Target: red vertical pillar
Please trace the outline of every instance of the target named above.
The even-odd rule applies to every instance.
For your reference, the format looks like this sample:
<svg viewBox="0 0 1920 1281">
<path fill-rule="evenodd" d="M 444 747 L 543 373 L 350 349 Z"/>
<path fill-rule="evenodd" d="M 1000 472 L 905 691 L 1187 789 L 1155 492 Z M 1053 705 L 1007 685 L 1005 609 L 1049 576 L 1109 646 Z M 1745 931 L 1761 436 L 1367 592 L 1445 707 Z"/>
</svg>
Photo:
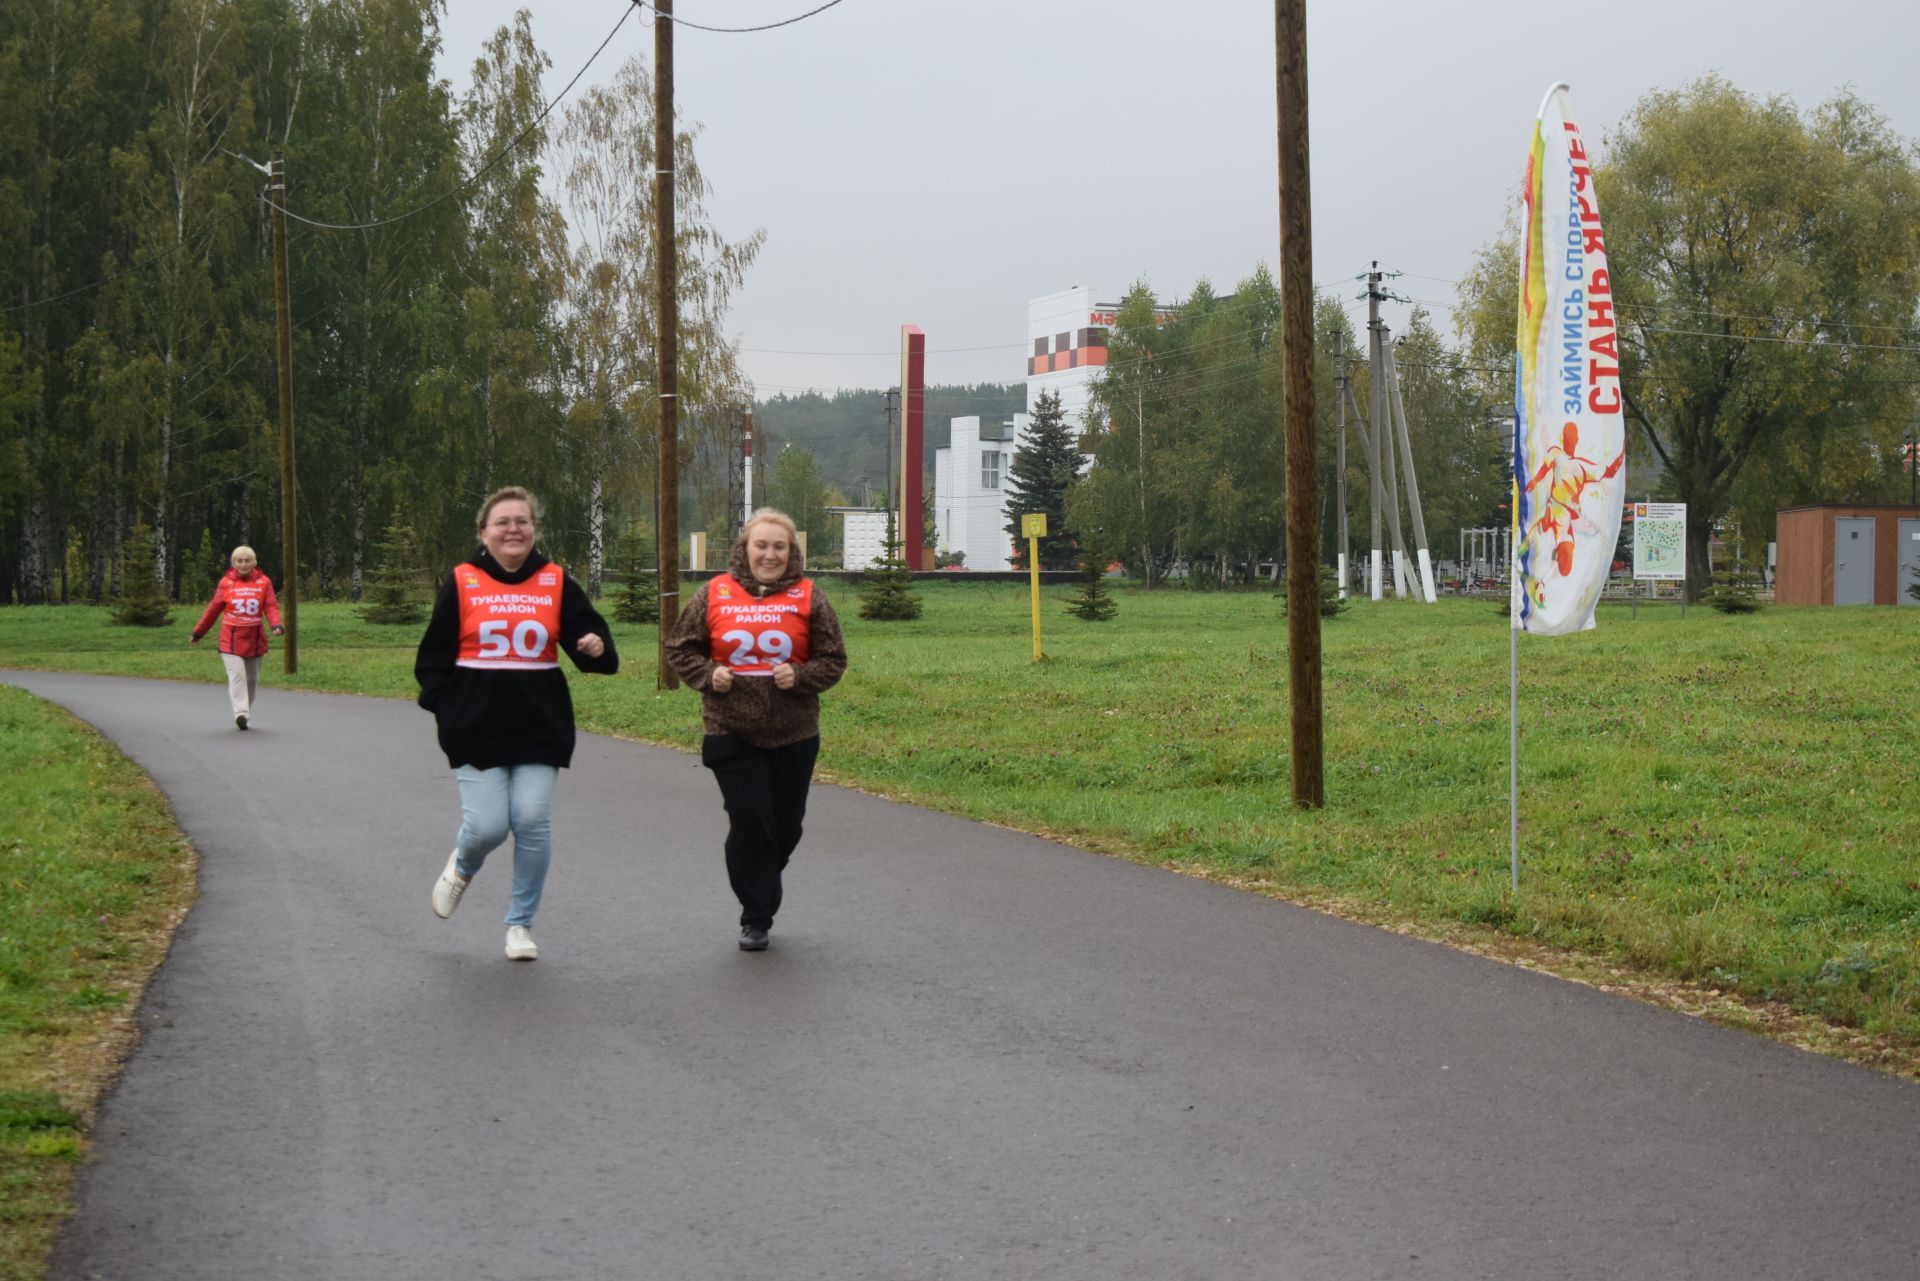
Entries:
<svg viewBox="0 0 1920 1281">
<path fill-rule="evenodd" d="M 900 496 L 901 528 L 900 533 L 905 561 L 914 571 L 926 568 L 923 551 L 924 496 L 923 492 L 925 391 L 925 335 L 917 325 L 902 325 L 900 472 L 896 489 Z"/>
</svg>

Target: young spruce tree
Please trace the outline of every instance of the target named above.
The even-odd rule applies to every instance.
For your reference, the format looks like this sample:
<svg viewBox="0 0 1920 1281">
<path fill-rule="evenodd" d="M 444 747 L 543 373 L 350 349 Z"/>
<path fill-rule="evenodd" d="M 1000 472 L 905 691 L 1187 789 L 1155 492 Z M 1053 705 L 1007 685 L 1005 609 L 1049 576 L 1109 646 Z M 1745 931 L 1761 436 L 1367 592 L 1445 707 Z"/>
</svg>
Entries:
<svg viewBox="0 0 1920 1281">
<path fill-rule="evenodd" d="M 1096 539 L 1089 539 L 1081 554 L 1080 568 L 1082 576 L 1079 592 L 1067 607 L 1067 612 L 1085 621 L 1094 622 L 1110 621 L 1116 614 L 1118 606 L 1105 583 L 1106 566 L 1110 558 L 1106 549 Z"/>
<path fill-rule="evenodd" d="M 426 617 L 420 599 L 421 575 L 418 567 L 418 539 L 402 513 L 396 513 L 378 546 L 380 562 L 366 589 L 366 600 L 356 611 L 360 618 L 370 623 L 392 625 L 416 625 Z"/>
<path fill-rule="evenodd" d="M 1336 618 L 1350 608 L 1350 600 L 1341 596 L 1338 575 L 1335 567 L 1322 563 L 1319 568 L 1317 597 L 1319 614 L 1324 618 Z M 1283 616 L 1287 614 L 1289 597 L 1283 577 L 1281 588 L 1278 593 Z"/>
<path fill-rule="evenodd" d="M 1716 611 L 1731 614 L 1756 613 L 1762 608 L 1753 575 L 1737 560 L 1725 568 L 1715 572 L 1704 595 L 1707 604 Z"/>
<path fill-rule="evenodd" d="M 1067 528 L 1066 509 L 1067 494 L 1078 480 L 1085 465 L 1072 429 L 1066 422 L 1058 394 L 1049 391 L 1039 397 L 1023 443 L 1007 471 L 1005 511 L 1010 519 L 1004 529 L 1014 538 L 1014 563 L 1018 569 L 1027 569 L 1028 541 L 1021 535 L 1021 515 L 1044 512 L 1049 533 L 1039 540 L 1040 569 L 1073 569 L 1081 562 L 1077 535 Z"/>
<path fill-rule="evenodd" d="M 655 623 L 659 621 L 658 583 L 653 557 L 645 537 L 637 525 L 630 525 L 619 541 L 616 550 L 616 564 L 621 584 L 615 595 L 614 614 L 615 621 L 632 624 Z"/>
<path fill-rule="evenodd" d="M 913 586 L 912 571 L 901 554 L 903 545 L 898 535 L 893 515 L 890 510 L 884 544 L 886 555 L 862 576 L 862 597 L 859 613 L 862 618 L 879 621 L 899 621 L 916 619 L 921 615 L 923 604 Z"/>
<path fill-rule="evenodd" d="M 122 592 L 110 617 L 115 625 L 126 626 L 157 627 L 171 625 L 170 602 L 163 594 L 156 579 L 156 554 L 153 534 L 147 526 L 141 525 L 135 528 L 123 554 L 122 577 Z"/>
</svg>

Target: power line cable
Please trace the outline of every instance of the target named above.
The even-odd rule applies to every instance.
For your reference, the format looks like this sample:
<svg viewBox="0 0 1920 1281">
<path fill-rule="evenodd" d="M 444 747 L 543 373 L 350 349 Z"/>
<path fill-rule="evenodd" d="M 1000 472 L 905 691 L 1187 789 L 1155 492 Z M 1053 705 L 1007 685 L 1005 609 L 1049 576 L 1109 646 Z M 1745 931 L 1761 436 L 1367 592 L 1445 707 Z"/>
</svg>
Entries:
<svg viewBox="0 0 1920 1281">
<path fill-rule="evenodd" d="M 1805 316 L 1798 317 L 1785 315 L 1761 316 L 1716 312 L 1710 309 L 1677 305 L 1628 302 L 1618 303 L 1618 310 L 1625 312 L 1645 311 L 1672 312 L 1702 316 L 1714 320 L 1741 321 L 1789 326 L 1800 325 L 1892 333 L 1905 337 L 1912 337 L 1918 332 L 1911 326 L 1888 325 Z"/>
<path fill-rule="evenodd" d="M 741 351 L 746 353 L 817 357 L 899 357 L 899 349 L 864 351 L 816 351 L 750 348 L 742 347 Z M 986 351 L 1022 349 L 1026 344 L 1018 342 L 976 346 L 928 349 L 925 355 L 968 353 Z"/>
<path fill-rule="evenodd" d="M 120 278 L 155 265 L 189 247 L 194 240 L 184 239 L 143 262 L 133 263 L 92 282 L 49 297 L 0 308 L 0 314 L 10 314 L 56 303 L 102 287 Z M 246 210 L 243 204 L 208 225 L 198 236 L 205 237 L 242 214 Z"/>
<path fill-rule="evenodd" d="M 1920 346 L 1890 345 L 1831 339 L 1816 339 L 1685 330 L 1638 324 L 1640 333 L 1699 337 L 1842 349 L 1890 351 L 1920 354 Z M 1826 321 L 1811 317 L 1765 317 L 1714 312 L 1704 309 L 1637 303 L 1619 302 L 1615 309 L 1624 315 L 1647 311 L 1673 311 L 1707 316 L 1711 319 L 1751 321 L 1755 323 L 1829 325 L 1839 328 L 1873 329 L 1905 334 L 1915 332 L 1892 326 L 1868 325 L 1854 322 Z M 1453 311 L 1466 310 L 1462 304 L 1429 299 L 1407 299 L 1413 303 Z"/>
<path fill-rule="evenodd" d="M 812 17 L 839 4 L 842 0 L 829 0 L 813 9 L 790 18 L 775 22 L 756 26 L 731 28 L 699 24 L 672 13 L 664 13 L 644 0 L 633 0 L 637 6 L 653 9 L 657 16 L 664 18 L 678 25 L 707 32 L 725 34 L 741 34 L 761 32 L 791 25 Z"/>
<path fill-rule="evenodd" d="M 465 191 L 529 136 L 564 99 L 641 4 L 641 0 L 632 0 L 613 29 L 561 92 L 530 124 L 492 156 L 462 184 L 408 212 L 385 219 L 363 224 L 336 224 L 308 218 L 285 208 L 279 209 L 287 218 L 323 230 L 365 230 L 392 224 L 417 215 Z M 135 271 L 142 270 L 188 247 L 191 242 L 183 241 L 153 258 L 108 274 L 92 282 L 49 297 L 0 308 L 0 315 L 8 315 L 60 302 L 102 287 Z M 202 234 L 208 234 L 244 212 L 244 207 L 236 209 L 209 226 Z M 262 203 L 275 208 L 271 200 L 263 198 Z"/>
<path fill-rule="evenodd" d="M 741 347 L 742 353 L 814 357 L 898 357 L 898 349 L 876 350 L 839 350 L 819 351 Z M 1234 330 L 1203 342 L 1175 348 L 1164 348 L 1152 353 L 1152 358 L 1200 350 L 1230 342 L 1240 337 L 1269 332 L 1271 325 Z M 978 353 L 986 351 L 1025 350 L 1028 344 L 1024 342 L 1003 343 L 947 348 L 929 348 L 925 354 L 929 355 Z M 1345 282 L 1333 281 L 1313 286 L 1316 293 L 1321 293 Z M 1104 326 L 1110 333 L 1114 326 Z M 1222 302 L 1229 301 L 1232 296 L 1228 295 Z"/>
<path fill-rule="evenodd" d="M 1920 346 L 1887 345 L 1825 339 L 1810 339 L 1686 330 L 1663 328 L 1642 325 L 1638 327 L 1640 333 L 1646 334 L 1699 337 L 1744 342 L 1759 342 L 1795 346 L 1825 348 L 1847 351 L 1883 351 L 1913 354 L 1920 354 Z"/>
<path fill-rule="evenodd" d="M 312 219 L 265 201 L 291 219 L 317 229 L 335 231 L 361 231 L 392 225 L 423 213 L 466 191 L 539 128 L 556 107 L 563 101 L 641 4 L 641 0 L 631 0 L 619 20 L 589 58 L 554 99 L 550 101 L 532 121 L 461 183 L 427 202 L 401 214 L 365 223 L 341 224 Z"/>
<path fill-rule="evenodd" d="M 1697 315 L 1716 320 L 1741 321 L 1781 325 L 1807 325 L 1898 334 L 1902 337 L 1911 337 L 1920 333 L 1914 326 L 1855 321 L 1779 313 L 1764 316 L 1751 314 L 1719 312 L 1709 307 L 1690 306 L 1674 303 L 1651 303 L 1620 300 L 1616 309 L 1622 312 L 1645 311 L 1669 311 Z M 1428 281 L 1457 285 L 1462 284 L 1461 280 L 1403 271 L 1398 274 Z M 1455 310 L 1464 309 L 1460 303 L 1416 298 L 1405 301 Z"/>
</svg>

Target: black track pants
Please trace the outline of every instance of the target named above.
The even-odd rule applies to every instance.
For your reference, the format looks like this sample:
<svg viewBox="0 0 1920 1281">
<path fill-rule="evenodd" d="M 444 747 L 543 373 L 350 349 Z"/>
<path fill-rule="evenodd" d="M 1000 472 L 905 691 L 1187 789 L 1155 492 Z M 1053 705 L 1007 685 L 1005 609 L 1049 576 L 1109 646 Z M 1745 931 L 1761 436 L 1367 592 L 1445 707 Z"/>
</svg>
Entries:
<svg viewBox="0 0 1920 1281">
<path fill-rule="evenodd" d="M 770 928 L 782 900 L 782 873 L 801 838 L 808 792 L 819 747 L 819 736 L 777 748 L 759 748 L 733 735 L 708 735 L 703 738 L 702 763 L 715 774 L 731 824 L 724 848 L 729 879 L 741 907 L 740 924 Z"/>
</svg>

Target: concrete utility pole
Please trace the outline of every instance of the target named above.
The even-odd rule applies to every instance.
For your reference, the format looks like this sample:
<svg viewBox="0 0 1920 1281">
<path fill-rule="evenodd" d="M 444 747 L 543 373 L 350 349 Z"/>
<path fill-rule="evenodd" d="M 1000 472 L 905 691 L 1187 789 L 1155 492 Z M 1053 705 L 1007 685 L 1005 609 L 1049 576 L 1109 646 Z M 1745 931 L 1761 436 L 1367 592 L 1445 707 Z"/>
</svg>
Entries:
<svg viewBox="0 0 1920 1281">
<path fill-rule="evenodd" d="M 743 499 L 741 528 L 743 532 L 754 510 L 753 489 L 754 451 L 753 423 L 751 409 L 744 410 L 744 421 L 742 438 L 743 468 Z"/>
<path fill-rule="evenodd" d="M 1346 432 L 1347 370 L 1344 351 L 1344 335 L 1336 329 L 1331 335 L 1332 354 L 1336 375 L 1336 395 L 1339 419 L 1339 429 L 1336 462 L 1336 489 L 1338 513 L 1338 540 L 1337 563 L 1340 599 L 1347 598 L 1349 583 L 1349 555 L 1348 508 L 1346 486 Z"/>
<path fill-rule="evenodd" d="M 1384 486 L 1380 469 L 1381 453 L 1379 429 L 1383 415 L 1379 412 L 1384 400 L 1379 336 L 1381 325 L 1379 314 L 1381 274 L 1376 260 L 1367 272 L 1368 330 L 1368 351 L 1370 386 L 1370 411 L 1367 418 L 1370 494 L 1370 539 L 1369 594 L 1372 601 L 1382 600 L 1382 586 Z"/>
<path fill-rule="evenodd" d="M 1405 544 L 1400 517 L 1400 490 L 1390 374 L 1386 365 L 1387 353 L 1392 341 L 1384 323 L 1378 332 L 1376 354 L 1380 369 L 1379 384 L 1383 398 L 1374 419 L 1382 447 L 1383 481 L 1386 505 L 1385 509 L 1392 560 L 1392 583 L 1396 598 L 1404 599 L 1408 593 Z"/>
<path fill-rule="evenodd" d="M 1314 424 L 1315 410 L 1306 0 L 1275 0 L 1280 246 L 1287 467 L 1288 652 L 1290 670 L 1292 797 L 1297 808 L 1319 808 L 1325 805 L 1323 749 L 1323 699 L 1319 596 L 1319 498 Z"/>
<path fill-rule="evenodd" d="M 1371 489 L 1377 504 L 1372 527 L 1376 564 L 1381 555 L 1381 517 L 1385 520 L 1392 551 L 1392 579 L 1396 597 L 1404 597 L 1412 593 L 1413 568 L 1400 521 L 1400 487 L 1397 469 L 1396 429 L 1391 404 L 1394 381 L 1388 366 L 1388 331 L 1379 318 L 1379 303 L 1384 300 L 1408 301 L 1382 288 L 1382 282 L 1388 273 L 1382 272 L 1376 259 L 1366 275 L 1369 310 L 1370 394 L 1373 400 L 1369 415 L 1373 443 L 1372 458 L 1376 466 Z M 1380 600 L 1381 590 L 1377 583 L 1372 588 L 1372 599 Z"/>
<path fill-rule="evenodd" d="M 679 614 L 678 412 L 677 389 L 677 266 L 675 236 L 674 183 L 673 33 L 672 0 L 655 0 L 655 161 L 656 241 L 659 263 L 657 286 L 658 333 L 657 354 L 659 389 L 659 528 L 657 536 L 659 599 L 658 689 L 677 689 L 679 682 L 666 661 L 667 638 Z"/>
<path fill-rule="evenodd" d="M 298 662 L 297 601 L 298 597 L 297 492 L 295 478 L 295 444 L 292 399 L 293 392 L 290 299 L 285 206 L 287 199 L 283 156 L 277 153 L 271 158 L 268 189 L 273 233 L 277 333 L 276 350 L 280 444 L 281 526 L 283 553 L 281 603 L 284 628 L 283 662 L 285 674 L 296 674 Z"/>
<path fill-rule="evenodd" d="M 1406 416 L 1400 381 L 1392 345 L 1385 352 L 1393 414 L 1402 462 L 1405 470 L 1407 499 L 1415 534 L 1419 576 L 1414 588 L 1429 604 L 1437 601 L 1428 541 L 1411 448 L 1410 429 Z M 1414 570 L 1409 567 L 1409 577 Z"/>
</svg>

